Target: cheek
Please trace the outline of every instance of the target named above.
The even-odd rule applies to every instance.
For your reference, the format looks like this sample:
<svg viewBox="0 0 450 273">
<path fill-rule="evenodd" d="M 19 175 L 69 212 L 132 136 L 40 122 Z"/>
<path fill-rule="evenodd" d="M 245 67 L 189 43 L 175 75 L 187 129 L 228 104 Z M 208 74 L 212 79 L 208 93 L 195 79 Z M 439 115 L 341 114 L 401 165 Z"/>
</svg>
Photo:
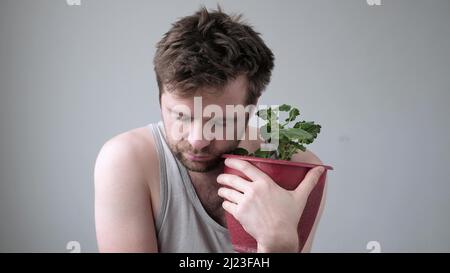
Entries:
<svg viewBox="0 0 450 273">
<path fill-rule="evenodd" d="M 171 143 L 182 141 L 180 140 L 186 139 L 188 132 L 189 134 L 189 130 L 186 125 L 186 124 L 180 121 L 174 120 L 170 120 L 172 119 L 168 118 L 164 120 L 164 124 L 166 131 L 167 137 L 173 142 Z"/>
<path fill-rule="evenodd" d="M 235 129 L 235 133 L 236 139 L 240 140 L 241 139 L 244 137 L 246 129 L 245 125 L 241 125 L 237 126 L 236 124 Z"/>
<path fill-rule="evenodd" d="M 213 147 L 213 150 L 218 152 L 219 153 L 231 151 L 229 150 L 232 149 L 236 148 L 239 142 L 240 141 L 232 140 L 215 140 L 212 149 Z"/>
<path fill-rule="evenodd" d="M 239 140 L 241 135 L 243 135 L 243 132 L 245 132 L 245 127 L 241 126 L 238 126 L 237 124 L 229 124 L 225 125 L 218 125 L 214 126 L 211 130 L 212 134 L 217 141 L 223 141 L 221 140 L 230 141 Z"/>
</svg>

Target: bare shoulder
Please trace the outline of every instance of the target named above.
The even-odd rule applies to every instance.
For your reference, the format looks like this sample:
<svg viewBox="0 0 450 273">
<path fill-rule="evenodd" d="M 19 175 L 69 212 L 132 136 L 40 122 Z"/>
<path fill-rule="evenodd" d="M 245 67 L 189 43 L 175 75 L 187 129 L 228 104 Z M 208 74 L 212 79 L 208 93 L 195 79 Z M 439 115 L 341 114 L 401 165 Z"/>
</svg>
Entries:
<svg viewBox="0 0 450 273">
<path fill-rule="evenodd" d="M 97 157 L 95 166 L 96 172 L 102 169 L 108 169 L 113 168 L 117 170 L 122 170 L 127 171 L 129 175 L 133 175 L 140 180 L 146 180 L 148 172 L 156 170 L 157 166 L 154 166 L 156 161 L 156 152 L 153 138 L 150 133 L 149 128 L 145 127 L 136 128 L 119 134 L 111 138 L 104 143 L 99 152 Z"/>
<path fill-rule="evenodd" d="M 120 151 L 127 150 L 128 152 L 132 152 L 138 155 L 140 149 L 144 148 L 148 148 L 148 145 L 153 143 L 153 139 L 150 133 L 148 128 L 144 127 L 139 127 L 141 128 L 136 128 L 119 134 L 113 137 L 106 141 L 102 149 L 106 148 L 107 149 L 112 149 Z"/>
<path fill-rule="evenodd" d="M 307 149 L 303 152 L 304 151 L 300 151 L 293 155 L 291 161 L 297 162 L 301 162 L 313 164 L 323 164 L 323 163 L 318 156 L 308 149 Z"/>
</svg>

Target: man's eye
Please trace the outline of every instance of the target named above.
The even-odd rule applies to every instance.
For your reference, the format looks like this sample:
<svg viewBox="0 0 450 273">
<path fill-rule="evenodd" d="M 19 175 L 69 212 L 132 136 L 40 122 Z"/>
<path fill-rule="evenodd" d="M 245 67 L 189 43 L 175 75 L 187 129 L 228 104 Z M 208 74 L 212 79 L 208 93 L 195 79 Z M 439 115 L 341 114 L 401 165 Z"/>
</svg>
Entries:
<svg viewBox="0 0 450 273">
<path fill-rule="evenodd" d="M 191 120 L 189 119 L 191 118 L 184 115 L 180 114 L 176 116 L 176 120 L 182 121 L 186 121 Z"/>
</svg>

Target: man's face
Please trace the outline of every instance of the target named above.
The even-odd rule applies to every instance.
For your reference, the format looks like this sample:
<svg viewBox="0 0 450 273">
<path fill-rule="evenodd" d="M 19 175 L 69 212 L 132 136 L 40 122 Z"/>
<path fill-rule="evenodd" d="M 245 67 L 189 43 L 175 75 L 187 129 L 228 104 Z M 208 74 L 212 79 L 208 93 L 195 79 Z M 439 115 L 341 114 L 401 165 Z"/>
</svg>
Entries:
<svg viewBox="0 0 450 273">
<path fill-rule="evenodd" d="M 164 91 L 161 97 L 161 108 L 163 121 L 166 135 L 166 139 L 173 153 L 188 170 L 199 172 L 207 172 L 216 168 L 222 160 L 221 155 L 232 151 L 238 146 L 241 136 L 244 134 L 248 119 L 248 114 L 227 111 L 227 106 L 244 105 L 247 95 L 247 80 L 245 76 L 239 76 L 235 80 L 231 81 L 225 86 L 221 92 L 208 93 L 206 88 L 197 91 L 193 97 L 184 98 L 176 94 L 176 92 L 171 93 Z M 200 97 L 201 98 L 203 108 L 199 107 L 199 101 Z M 225 136 L 225 132 L 232 132 L 232 136 L 229 134 Z M 224 137 L 213 137 L 219 135 Z"/>
</svg>

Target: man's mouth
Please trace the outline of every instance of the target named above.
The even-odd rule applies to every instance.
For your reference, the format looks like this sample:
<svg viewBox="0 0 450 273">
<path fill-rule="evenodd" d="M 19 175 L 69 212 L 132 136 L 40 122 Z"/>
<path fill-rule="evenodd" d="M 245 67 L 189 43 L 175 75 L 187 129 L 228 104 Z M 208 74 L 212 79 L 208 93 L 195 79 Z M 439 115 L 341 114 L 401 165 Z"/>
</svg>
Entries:
<svg viewBox="0 0 450 273">
<path fill-rule="evenodd" d="M 190 154 L 192 153 L 185 152 L 185 155 L 188 160 L 197 161 L 207 161 L 212 159 L 212 156 L 210 155 L 194 154 Z"/>
</svg>

